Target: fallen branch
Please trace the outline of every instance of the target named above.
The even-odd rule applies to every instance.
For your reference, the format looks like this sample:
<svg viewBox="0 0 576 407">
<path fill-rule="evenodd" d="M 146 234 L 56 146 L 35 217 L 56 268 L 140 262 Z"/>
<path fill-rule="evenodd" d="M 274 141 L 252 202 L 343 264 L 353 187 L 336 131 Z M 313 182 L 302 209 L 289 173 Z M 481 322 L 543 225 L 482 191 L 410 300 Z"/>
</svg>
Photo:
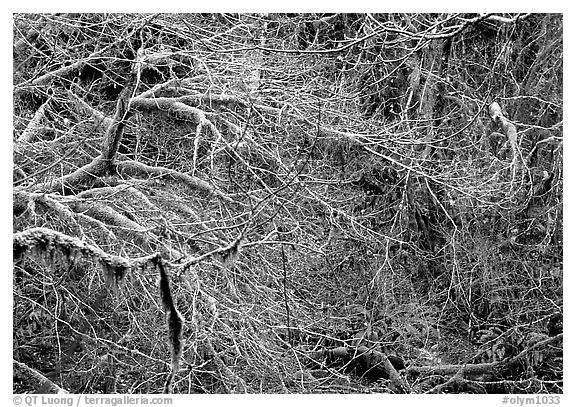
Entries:
<svg viewBox="0 0 576 407">
<path fill-rule="evenodd" d="M 310 357 L 317 362 L 320 361 L 328 366 L 343 366 L 346 371 L 352 372 L 359 376 L 368 378 L 372 380 L 385 379 L 389 379 L 391 383 L 391 389 L 399 393 L 406 393 L 409 388 L 407 383 L 399 374 L 397 369 L 403 369 L 404 365 L 400 358 L 389 356 L 381 352 L 370 349 L 365 346 L 360 346 L 356 347 L 340 347 L 314 352 Z M 393 361 L 396 366 L 391 362 Z"/>
<path fill-rule="evenodd" d="M 436 365 L 438 366 L 411 366 L 406 369 L 407 376 L 428 375 L 460 375 L 465 378 L 470 379 L 487 375 L 493 376 L 514 366 L 521 362 L 526 354 L 537 349 L 558 341 L 563 338 L 563 333 L 552 337 L 548 337 L 523 350 L 514 357 L 498 361 L 486 363 L 474 364 Z"/>
<path fill-rule="evenodd" d="M 38 383 L 38 387 L 35 393 L 40 394 L 68 394 L 68 392 L 53 382 L 41 373 L 25 364 L 17 361 L 13 359 L 13 367 L 15 372 L 25 379 L 31 380 Z"/>
</svg>

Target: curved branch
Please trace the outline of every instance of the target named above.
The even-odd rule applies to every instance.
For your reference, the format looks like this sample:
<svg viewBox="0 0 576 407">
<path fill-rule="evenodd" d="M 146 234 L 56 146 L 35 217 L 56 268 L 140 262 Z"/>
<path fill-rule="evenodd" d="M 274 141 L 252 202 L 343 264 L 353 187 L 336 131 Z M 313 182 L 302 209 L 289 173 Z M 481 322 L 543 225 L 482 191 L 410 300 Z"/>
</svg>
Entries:
<svg viewBox="0 0 576 407">
<path fill-rule="evenodd" d="M 155 177 L 172 179 L 183 183 L 187 186 L 212 194 L 225 201 L 231 203 L 236 202 L 232 198 L 215 188 L 207 182 L 195 177 L 164 167 L 154 167 L 135 161 L 122 161 L 115 164 L 116 171 L 121 175 L 128 175 L 134 177 Z"/>
</svg>

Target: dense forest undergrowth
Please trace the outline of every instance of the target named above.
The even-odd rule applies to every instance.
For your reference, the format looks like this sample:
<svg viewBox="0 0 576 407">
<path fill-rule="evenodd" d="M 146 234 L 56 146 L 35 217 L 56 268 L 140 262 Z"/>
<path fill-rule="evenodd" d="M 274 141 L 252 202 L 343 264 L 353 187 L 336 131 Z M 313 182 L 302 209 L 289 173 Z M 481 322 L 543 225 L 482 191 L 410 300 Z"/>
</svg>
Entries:
<svg viewBox="0 0 576 407">
<path fill-rule="evenodd" d="M 562 289 L 563 79 L 562 15 L 547 14 L 15 14 L 13 30 L 13 202 L 14 392 L 129 393 L 320 393 L 561 393 L 563 377 Z"/>
</svg>

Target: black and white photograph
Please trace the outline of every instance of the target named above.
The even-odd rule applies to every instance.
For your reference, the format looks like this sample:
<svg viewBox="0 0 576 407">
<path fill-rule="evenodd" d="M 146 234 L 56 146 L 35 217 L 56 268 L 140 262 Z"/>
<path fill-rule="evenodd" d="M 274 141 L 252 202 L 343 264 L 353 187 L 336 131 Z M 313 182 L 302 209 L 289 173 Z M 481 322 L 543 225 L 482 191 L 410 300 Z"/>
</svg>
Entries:
<svg viewBox="0 0 576 407">
<path fill-rule="evenodd" d="M 64 12 L 12 13 L 12 388 L 14 404 L 52 404 L 144 404 L 146 394 L 156 397 L 150 404 L 166 404 L 177 395 L 284 394 L 374 395 L 398 402 L 411 395 L 506 395 L 493 404 L 559 404 L 564 393 L 563 208 L 563 13 L 375 12 L 380 5 L 370 12 L 68 13 Z"/>
</svg>

